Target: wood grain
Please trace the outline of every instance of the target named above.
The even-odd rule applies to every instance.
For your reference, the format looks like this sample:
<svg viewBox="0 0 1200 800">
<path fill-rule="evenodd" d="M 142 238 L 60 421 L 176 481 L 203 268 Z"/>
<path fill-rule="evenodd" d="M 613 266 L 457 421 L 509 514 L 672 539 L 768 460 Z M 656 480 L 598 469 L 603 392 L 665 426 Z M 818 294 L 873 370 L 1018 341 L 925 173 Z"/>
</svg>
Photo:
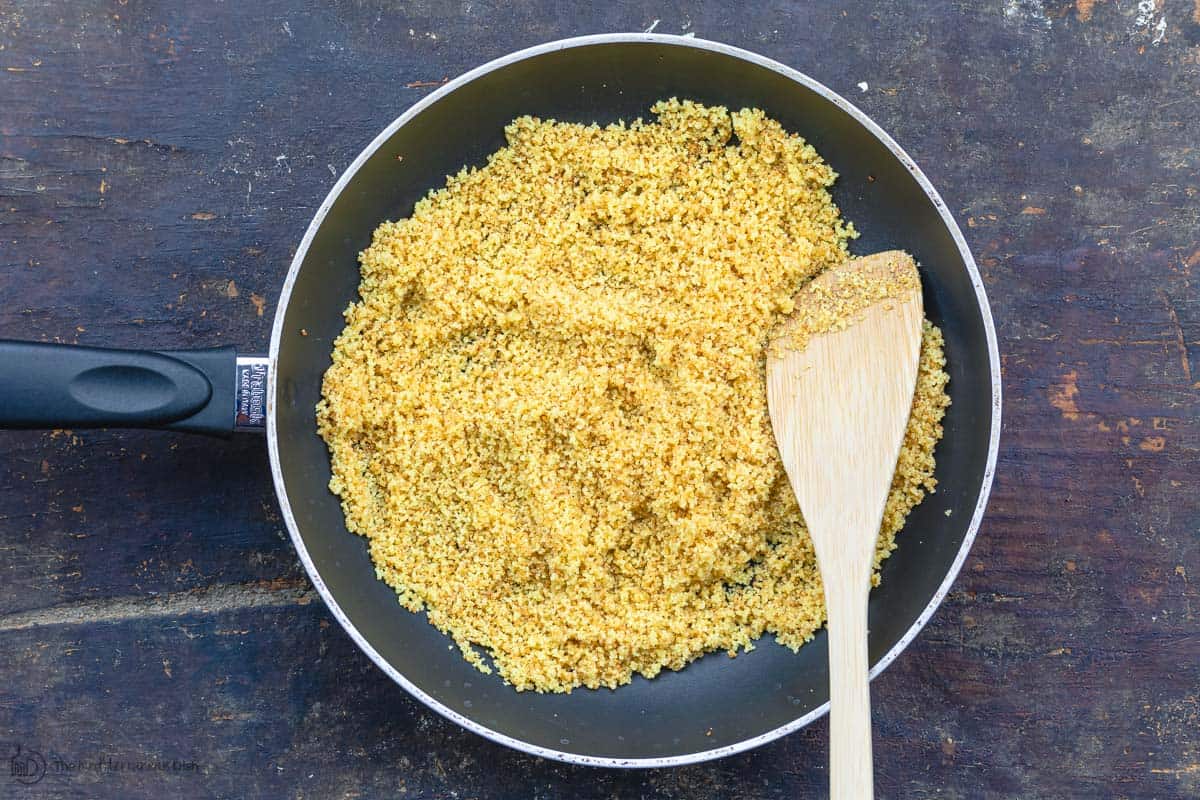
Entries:
<svg viewBox="0 0 1200 800">
<path fill-rule="evenodd" d="M 1200 499 L 1194 481 L 1200 469 L 1200 300 L 1193 272 L 1200 263 L 1200 156 L 1193 125 L 1200 116 L 1200 29 L 1187 2 L 1165 1 L 1142 27 L 1134 3 L 1095 2 L 1085 22 L 1068 0 L 893 0 L 877 5 L 783 1 L 756 8 L 714 0 L 587 4 L 362 2 L 148 3 L 95 0 L 0 0 L 0 336 L 131 346 L 237 345 L 264 350 L 280 281 L 305 225 L 341 170 L 378 131 L 437 82 L 506 52 L 553 38 L 618 29 L 697 34 L 754 50 L 803 70 L 850 98 L 897 139 L 937 185 L 979 261 L 996 317 L 1005 382 L 1005 424 L 992 504 L 961 579 L 927 629 L 874 684 L 876 780 L 882 798 L 1193 798 L 1200 794 Z M 793 798 L 824 795 L 826 725 L 822 722 L 748 755 L 663 773 L 596 772 L 529 759 L 462 732 L 419 707 L 361 656 L 312 597 L 277 516 L 261 441 L 215 443 L 150 432 L 5 434 L 0 465 L 0 742 L 73 756 L 154 754 L 206 763 L 203 779 L 128 772 L 64 776 L 17 788 L 0 758 L 0 796 L 65 797 Z M 143 608 L 161 600 L 174 617 Z"/>
</svg>

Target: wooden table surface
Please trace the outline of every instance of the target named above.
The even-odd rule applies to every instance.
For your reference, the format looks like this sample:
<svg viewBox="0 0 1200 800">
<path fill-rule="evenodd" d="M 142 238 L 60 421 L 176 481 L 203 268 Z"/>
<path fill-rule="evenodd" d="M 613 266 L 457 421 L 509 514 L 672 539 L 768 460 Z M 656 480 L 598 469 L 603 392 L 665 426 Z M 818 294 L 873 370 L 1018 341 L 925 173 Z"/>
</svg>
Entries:
<svg viewBox="0 0 1200 800">
<path fill-rule="evenodd" d="M 987 283 L 998 327 L 1007 395 L 999 472 L 988 515 L 961 578 L 927 630 L 874 685 L 879 796 L 890 798 L 1194 798 L 1200 795 L 1200 564 L 1199 302 L 1191 271 L 1200 265 L 1200 3 L 1192 0 L 946 0 L 861 4 L 618 2 L 566 6 L 553 2 L 185 2 L 181 0 L 0 0 L 0 337 L 167 349 L 232 343 L 264 350 L 280 283 L 302 231 L 335 178 L 380 128 L 445 78 L 522 46 L 581 33 L 646 29 L 718 39 L 783 60 L 844 93 L 890 131 L 925 169 L 961 222 Z M 750 753 L 695 767 L 649 772 L 594 771 L 526 757 L 464 732 L 414 702 L 355 649 L 316 596 L 286 537 L 270 486 L 264 442 L 251 436 L 223 442 L 155 432 L 62 431 L 0 434 L 0 797 L 796 798 L 825 794 L 826 722 Z M 48 764 L 44 778 L 26 787 L 12 772 L 39 752 Z"/>
</svg>

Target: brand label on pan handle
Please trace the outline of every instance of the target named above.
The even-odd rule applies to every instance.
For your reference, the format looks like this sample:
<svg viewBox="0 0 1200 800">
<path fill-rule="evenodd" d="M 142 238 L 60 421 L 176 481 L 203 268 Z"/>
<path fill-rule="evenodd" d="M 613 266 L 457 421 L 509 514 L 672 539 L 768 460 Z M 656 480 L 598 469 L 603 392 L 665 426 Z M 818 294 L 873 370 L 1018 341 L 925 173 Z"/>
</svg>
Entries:
<svg viewBox="0 0 1200 800">
<path fill-rule="evenodd" d="M 238 356 L 236 368 L 235 430 L 240 430 L 265 432 L 266 422 L 267 383 L 269 371 L 269 361 L 268 357 L 248 356 Z"/>
</svg>

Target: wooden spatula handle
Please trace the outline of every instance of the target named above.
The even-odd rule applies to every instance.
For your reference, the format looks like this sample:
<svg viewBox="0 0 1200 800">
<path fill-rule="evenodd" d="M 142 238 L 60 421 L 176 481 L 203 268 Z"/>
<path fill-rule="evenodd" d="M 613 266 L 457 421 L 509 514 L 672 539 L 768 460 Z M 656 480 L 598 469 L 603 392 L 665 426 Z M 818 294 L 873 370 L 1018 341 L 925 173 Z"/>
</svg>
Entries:
<svg viewBox="0 0 1200 800">
<path fill-rule="evenodd" d="M 781 460 L 806 522 L 824 584 L 828 615 L 831 704 L 830 794 L 834 800 L 873 800 L 872 750 L 868 680 L 867 597 L 880 525 L 910 412 L 919 363 L 923 310 L 917 267 L 909 255 L 891 251 L 848 261 L 822 274 L 796 296 L 797 314 L 784 324 L 775 348 L 768 353 L 767 382 L 768 406 Z M 845 311 L 848 306 L 862 309 L 847 326 L 821 329 L 820 322 Z M 862 306 L 864 286 L 884 285 L 889 296 Z M 796 333 L 811 334 L 797 343 Z"/>
<path fill-rule="evenodd" d="M 868 578 L 862 575 L 830 575 L 824 580 L 828 617 L 831 708 L 830 735 L 830 783 L 832 800 L 873 800 L 871 714 L 868 678 L 867 622 Z"/>
</svg>

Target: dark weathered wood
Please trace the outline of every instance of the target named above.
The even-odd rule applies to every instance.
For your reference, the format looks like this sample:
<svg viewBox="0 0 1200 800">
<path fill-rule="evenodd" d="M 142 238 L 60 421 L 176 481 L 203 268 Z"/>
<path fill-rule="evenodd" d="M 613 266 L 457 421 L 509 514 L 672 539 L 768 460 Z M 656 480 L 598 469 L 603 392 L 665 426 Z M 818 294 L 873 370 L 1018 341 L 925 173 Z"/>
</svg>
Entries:
<svg viewBox="0 0 1200 800">
<path fill-rule="evenodd" d="M 991 511 L 963 576 L 928 630 L 875 685 L 879 790 L 882 797 L 1192 798 L 1200 795 L 1200 505 L 1194 483 L 1200 468 L 1200 300 L 1191 273 L 1199 263 L 1200 5 L 1184 0 L 1145 4 L 1083 0 L 839 4 L 619 3 L 570 7 L 545 0 L 521 3 L 266 2 L 221 4 L 0 0 L 0 336 L 127 346 L 265 345 L 278 283 L 310 215 L 342 168 L 379 129 L 437 82 L 496 55 L 547 39 L 597 31 L 647 29 L 722 39 L 791 63 L 851 97 L 913 153 L 962 220 L 991 292 L 1006 371 L 1005 435 Z M 258 440 L 219 443 L 154 433 L 4 434 L 0 456 L 0 745 L 70 760 L 197 761 L 204 771 L 52 771 L 33 788 L 14 784 L 0 752 L 2 797 L 795 797 L 824 792 L 824 723 L 753 753 L 698 767 L 651 773 L 596 772 L 523 757 L 458 730 L 413 702 L 357 652 L 314 597 L 281 529 Z"/>
</svg>

